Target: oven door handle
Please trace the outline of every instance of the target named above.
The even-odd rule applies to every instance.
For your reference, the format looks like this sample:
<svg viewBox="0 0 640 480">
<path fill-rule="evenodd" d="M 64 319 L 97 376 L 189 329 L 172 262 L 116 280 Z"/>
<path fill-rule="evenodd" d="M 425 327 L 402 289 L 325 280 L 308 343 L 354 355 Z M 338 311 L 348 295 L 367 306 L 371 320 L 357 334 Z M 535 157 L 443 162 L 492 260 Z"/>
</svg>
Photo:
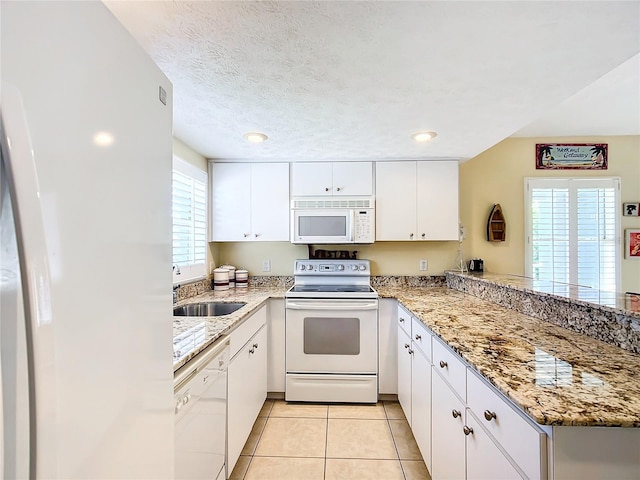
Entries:
<svg viewBox="0 0 640 480">
<path fill-rule="evenodd" d="M 324 300 L 320 301 L 316 300 L 286 300 L 286 308 L 293 310 L 346 310 L 350 311 L 355 310 L 378 310 L 378 300 L 366 301 L 340 301 Z"/>
</svg>

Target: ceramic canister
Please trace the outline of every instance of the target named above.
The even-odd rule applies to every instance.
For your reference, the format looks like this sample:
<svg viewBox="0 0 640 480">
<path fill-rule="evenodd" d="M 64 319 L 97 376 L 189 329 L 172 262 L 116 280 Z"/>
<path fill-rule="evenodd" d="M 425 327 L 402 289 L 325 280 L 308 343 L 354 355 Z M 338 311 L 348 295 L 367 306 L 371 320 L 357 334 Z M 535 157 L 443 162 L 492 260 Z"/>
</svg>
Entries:
<svg viewBox="0 0 640 480">
<path fill-rule="evenodd" d="M 214 291 L 225 290 L 229 290 L 229 270 L 225 268 L 215 268 L 214 271 Z"/>
<path fill-rule="evenodd" d="M 235 287 L 235 277 L 236 267 L 231 265 L 226 264 L 219 267 L 221 268 L 229 270 L 229 287 L 231 288 Z"/>
<path fill-rule="evenodd" d="M 236 288 L 244 288 L 248 286 L 248 271 L 243 269 L 239 269 L 235 271 L 235 280 Z"/>
</svg>

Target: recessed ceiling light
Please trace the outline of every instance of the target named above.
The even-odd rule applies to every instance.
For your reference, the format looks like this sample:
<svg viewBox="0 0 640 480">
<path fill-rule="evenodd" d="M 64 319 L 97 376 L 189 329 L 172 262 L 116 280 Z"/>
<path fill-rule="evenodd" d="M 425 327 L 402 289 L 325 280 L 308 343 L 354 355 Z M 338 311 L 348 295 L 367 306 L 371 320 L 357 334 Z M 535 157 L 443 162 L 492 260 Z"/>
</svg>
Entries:
<svg viewBox="0 0 640 480">
<path fill-rule="evenodd" d="M 243 135 L 244 138 L 251 143 L 261 143 L 267 140 L 269 138 L 265 134 L 257 132 L 248 132 Z"/>
<path fill-rule="evenodd" d="M 437 132 L 427 131 L 421 131 L 423 132 L 418 132 L 413 134 L 412 137 L 414 141 L 419 142 L 427 142 L 431 140 L 437 136 Z"/>
</svg>

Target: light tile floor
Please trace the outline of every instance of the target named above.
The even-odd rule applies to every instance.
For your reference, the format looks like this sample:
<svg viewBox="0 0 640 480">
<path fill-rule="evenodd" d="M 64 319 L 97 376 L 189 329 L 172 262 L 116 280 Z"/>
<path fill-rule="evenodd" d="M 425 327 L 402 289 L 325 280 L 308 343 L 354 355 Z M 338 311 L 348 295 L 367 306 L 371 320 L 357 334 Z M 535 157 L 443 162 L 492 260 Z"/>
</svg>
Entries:
<svg viewBox="0 0 640 480">
<path fill-rule="evenodd" d="M 375 405 L 332 405 L 287 403 L 281 400 L 267 400 L 263 407 L 231 476 L 231 480 L 363 480 L 367 479 L 384 480 L 431 480 L 401 407 L 397 402 L 380 402 Z"/>
</svg>

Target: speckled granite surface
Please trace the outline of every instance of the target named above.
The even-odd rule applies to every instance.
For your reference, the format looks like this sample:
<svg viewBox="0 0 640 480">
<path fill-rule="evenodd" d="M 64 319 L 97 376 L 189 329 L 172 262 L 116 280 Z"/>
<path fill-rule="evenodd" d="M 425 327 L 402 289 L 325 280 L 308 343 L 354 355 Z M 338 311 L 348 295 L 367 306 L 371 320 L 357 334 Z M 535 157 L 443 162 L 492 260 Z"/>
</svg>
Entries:
<svg viewBox="0 0 640 480">
<path fill-rule="evenodd" d="M 246 305 L 231 314 L 213 317 L 182 317 L 174 316 L 173 328 L 174 332 L 174 372 L 184 365 L 191 359 L 222 336 L 228 333 L 245 318 L 264 304 L 270 298 L 284 298 L 285 286 L 266 287 L 252 287 L 236 289 L 231 289 L 224 291 L 206 291 L 200 294 L 178 302 L 177 306 L 193 303 L 214 301 L 229 302 L 246 302 Z"/>
<path fill-rule="evenodd" d="M 373 283 L 381 297 L 396 298 L 438 336 L 451 346 L 466 361 L 537 422 L 544 425 L 567 425 L 640 427 L 640 382 L 636 380 L 640 365 L 640 356 L 603 342 L 477 297 L 447 287 L 411 286 L 414 282 L 420 285 L 430 284 L 429 277 L 390 277 Z M 200 351 L 231 330 L 270 298 L 284 298 L 287 286 L 265 280 L 263 286 L 217 292 L 206 292 L 178 303 L 179 305 L 201 301 L 244 301 L 248 304 L 233 314 L 219 317 L 174 317 L 174 345 L 182 351 L 174 360 L 174 372 Z"/>
<path fill-rule="evenodd" d="M 449 287 L 478 297 L 519 312 L 595 338 L 635 353 L 640 353 L 640 296 L 599 291 L 591 288 L 546 281 L 537 281 L 529 278 L 510 275 L 487 274 L 464 274 L 447 272 L 446 276 Z"/>
<path fill-rule="evenodd" d="M 438 336 L 448 344 L 466 361 L 537 422 L 544 425 L 570 425 L 640 427 L 640 383 L 637 379 L 637 373 L 640 369 L 640 356 L 608 344 L 461 292 L 446 288 L 382 287 L 378 289 L 380 296 L 396 298 Z"/>
</svg>

